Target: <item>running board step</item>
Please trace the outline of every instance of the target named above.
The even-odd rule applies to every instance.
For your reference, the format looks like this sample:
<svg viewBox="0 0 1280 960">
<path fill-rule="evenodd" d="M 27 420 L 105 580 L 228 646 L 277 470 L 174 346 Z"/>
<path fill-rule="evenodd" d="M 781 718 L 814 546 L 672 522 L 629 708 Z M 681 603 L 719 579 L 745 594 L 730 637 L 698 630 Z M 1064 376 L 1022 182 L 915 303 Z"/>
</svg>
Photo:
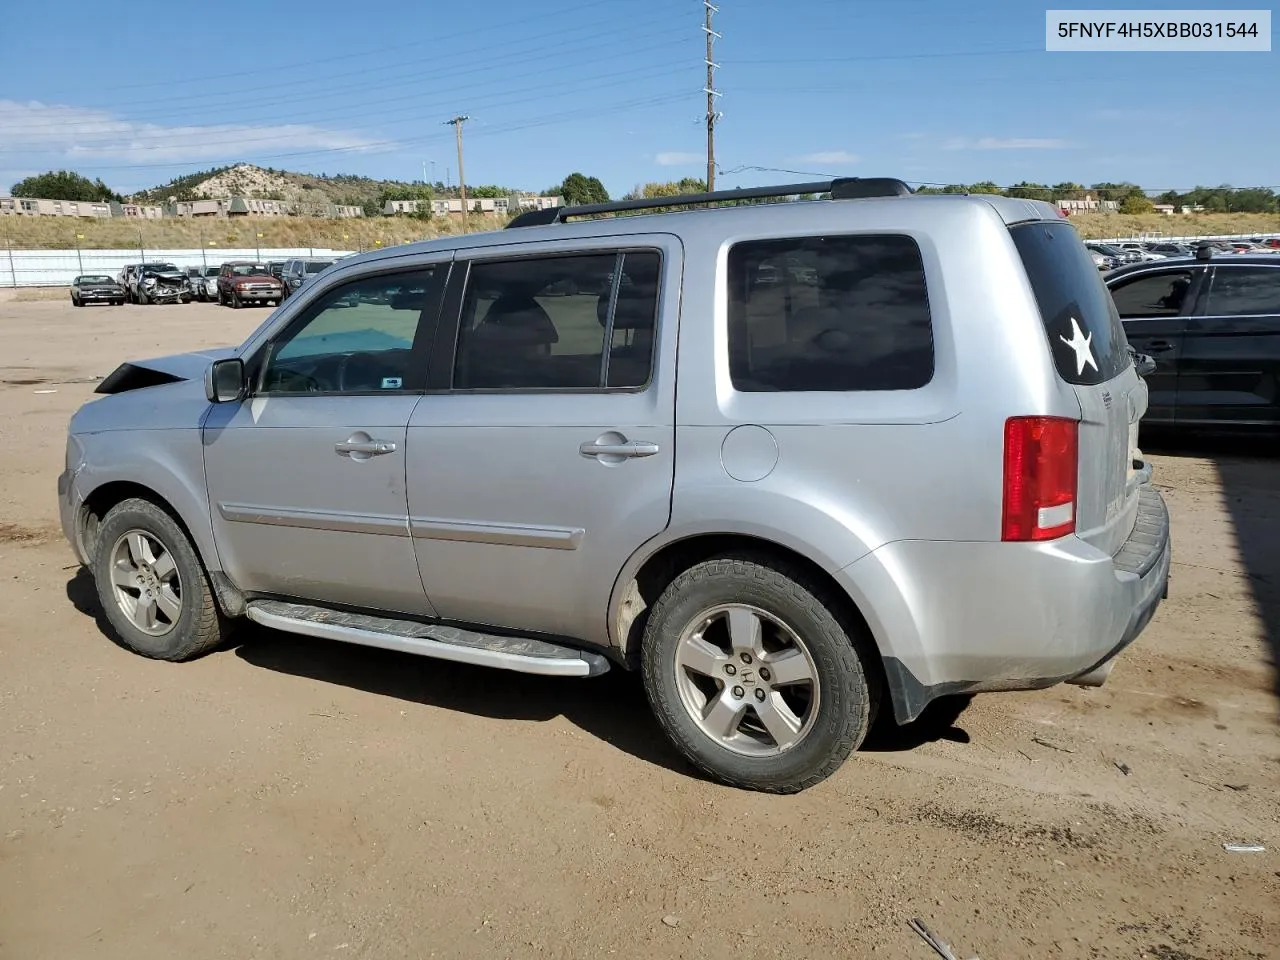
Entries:
<svg viewBox="0 0 1280 960">
<path fill-rule="evenodd" d="M 609 661 L 603 655 L 528 637 L 491 635 L 449 626 L 343 612 L 321 607 L 280 601 L 256 600 L 247 604 L 246 615 L 251 621 L 282 631 L 421 655 L 446 660 L 540 675 L 586 677 L 602 675 L 609 669 Z"/>
</svg>

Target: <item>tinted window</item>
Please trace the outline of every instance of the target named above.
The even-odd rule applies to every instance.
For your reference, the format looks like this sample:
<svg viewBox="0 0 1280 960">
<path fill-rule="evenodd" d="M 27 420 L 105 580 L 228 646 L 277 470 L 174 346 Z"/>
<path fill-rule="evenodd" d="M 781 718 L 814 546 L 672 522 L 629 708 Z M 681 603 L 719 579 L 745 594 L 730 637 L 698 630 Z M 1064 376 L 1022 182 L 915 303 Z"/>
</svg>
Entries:
<svg viewBox="0 0 1280 960">
<path fill-rule="evenodd" d="M 1204 314 L 1211 316 L 1232 316 L 1241 315 L 1280 314 L 1280 267 L 1219 267 L 1215 270 Z"/>
<path fill-rule="evenodd" d="M 262 380 L 262 391 L 275 393 L 326 393 L 395 391 L 408 388 L 410 355 L 424 310 L 435 302 L 436 268 L 426 268 L 419 271 L 361 279 L 331 290 L 309 308 L 301 321 L 270 346 Z"/>
<path fill-rule="evenodd" d="M 1117 311 L 1122 318 L 1145 318 L 1179 316 L 1182 310 L 1191 287 L 1193 274 L 1190 270 L 1177 270 L 1144 275 L 1131 280 L 1120 281 L 1110 289 Z"/>
<path fill-rule="evenodd" d="M 305 273 L 310 274 L 315 274 L 320 272 L 332 265 L 332 261 L 308 261 L 305 265 Z"/>
<path fill-rule="evenodd" d="M 655 252 L 619 254 L 612 253 L 472 263 L 467 278 L 455 357 L 454 388 L 462 389 L 593 389 L 642 386 L 649 380 L 661 260 Z"/>
<path fill-rule="evenodd" d="M 902 390 L 922 387 L 932 379 L 934 367 L 932 331 L 922 257 L 913 239 L 900 236 L 828 236 L 735 243 L 728 255 L 730 375 L 734 389 L 745 392 Z"/>
<path fill-rule="evenodd" d="M 1130 363 L 1125 334 L 1114 303 L 1089 254 L 1074 228 L 1065 223 L 1039 222 L 1011 226 L 1010 233 L 1021 258 L 1035 297 L 1059 375 L 1068 383 L 1083 385 L 1103 383 L 1120 374 Z"/>
</svg>

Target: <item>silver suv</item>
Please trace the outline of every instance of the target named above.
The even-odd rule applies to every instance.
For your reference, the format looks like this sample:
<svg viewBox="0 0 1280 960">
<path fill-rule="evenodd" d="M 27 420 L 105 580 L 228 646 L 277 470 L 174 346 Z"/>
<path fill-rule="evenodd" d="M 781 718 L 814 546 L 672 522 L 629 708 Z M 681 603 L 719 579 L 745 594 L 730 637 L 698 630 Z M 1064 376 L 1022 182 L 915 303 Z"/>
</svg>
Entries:
<svg viewBox="0 0 1280 960">
<path fill-rule="evenodd" d="M 914 196 L 901 181 L 855 179 L 532 212 L 502 230 L 404 246 L 345 259 L 311 281 L 237 348 L 124 363 L 72 419 L 59 495 L 66 535 L 95 578 L 103 610 L 122 643 L 145 656 L 182 661 L 218 647 L 241 616 L 278 630 L 530 673 L 589 678 L 612 668 L 638 669 L 657 719 L 680 752 L 709 776 L 740 787 L 791 793 L 823 780 L 860 744 L 882 705 L 904 724 L 940 695 L 1102 682 L 1117 654 L 1141 632 L 1168 588 L 1169 517 L 1135 441 L 1148 398 L 1110 297 L 1076 231 L 1049 204 L 988 196 Z M 729 205 L 816 192 L 824 199 Z M 714 208 L 618 216 L 694 205 Z"/>
</svg>

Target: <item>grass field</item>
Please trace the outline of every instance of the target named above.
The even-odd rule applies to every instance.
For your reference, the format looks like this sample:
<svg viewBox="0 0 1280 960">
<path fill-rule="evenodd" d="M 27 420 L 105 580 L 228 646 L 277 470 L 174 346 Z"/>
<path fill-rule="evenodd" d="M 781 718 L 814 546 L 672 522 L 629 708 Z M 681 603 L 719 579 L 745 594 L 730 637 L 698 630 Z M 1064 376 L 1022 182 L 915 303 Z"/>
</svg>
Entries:
<svg viewBox="0 0 1280 960">
<path fill-rule="evenodd" d="M 0 238 L 16 249 L 130 249 L 141 245 L 148 249 L 283 247 L 308 247 L 361 250 L 393 245 L 462 232 L 460 218 L 425 220 L 391 217 L 358 218 L 343 220 L 300 218 L 255 218 L 141 221 L 117 219 L 103 221 L 48 217 L 5 217 L 0 225 Z M 1129 236 L 1145 232 L 1159 232 L 1165 235 L 1249 234 L 1280 232 L 1280 214 L 1201 214 L 1185 216 L 1097 214 L 1077 214 L 1070 219 L 1086 238 Z M 468 218 L 469 232 L 497 229 L 505 225 L 505 219 L 473 215 Z"/>
<path fill-rule="evenodd" d="M 207 248 L 318 248 L 367 250 L 462 232 L 460 217 L 427 221 L 396 217 L 357 218 L 338 220 L 310 218 L 227 218 L 192 220 L 174 218 L 149 221 L 127 219 L 95 220 L 54 217 L 0 217 L 0 238 L 14 249 L 137 249 L 140 245 L 149 250 Z M 472 214 L 468 219 L 469 232 L 497 229 L 505 225 L 506 219 Z"/>
</svg>

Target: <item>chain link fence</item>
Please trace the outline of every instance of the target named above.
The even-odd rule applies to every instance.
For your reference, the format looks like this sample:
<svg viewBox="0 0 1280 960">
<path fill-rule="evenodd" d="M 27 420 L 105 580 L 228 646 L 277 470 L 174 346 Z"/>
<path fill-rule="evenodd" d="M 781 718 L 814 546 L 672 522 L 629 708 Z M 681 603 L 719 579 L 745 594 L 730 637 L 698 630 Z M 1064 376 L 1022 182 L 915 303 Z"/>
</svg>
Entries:
<svg viewBox="0 0 1280 960">
<path fill-rule="evenodd" d="M 7 249 L 0 252 L 0 287 L 39 287 L 69 285 L 75 277 L 84 274 L 104 274 L 115 278 L 126 264 L 145 262 L 171 263 L 179 268 L 194 267 L 215 267 L 230 260 L 249 260 L 259 262 L 297 258 L 335 259 L 355 251 L 315 247 L 294 247 L 290 248 L 261 248 L 115 249 L 25 250 Z"/>
</svg>

